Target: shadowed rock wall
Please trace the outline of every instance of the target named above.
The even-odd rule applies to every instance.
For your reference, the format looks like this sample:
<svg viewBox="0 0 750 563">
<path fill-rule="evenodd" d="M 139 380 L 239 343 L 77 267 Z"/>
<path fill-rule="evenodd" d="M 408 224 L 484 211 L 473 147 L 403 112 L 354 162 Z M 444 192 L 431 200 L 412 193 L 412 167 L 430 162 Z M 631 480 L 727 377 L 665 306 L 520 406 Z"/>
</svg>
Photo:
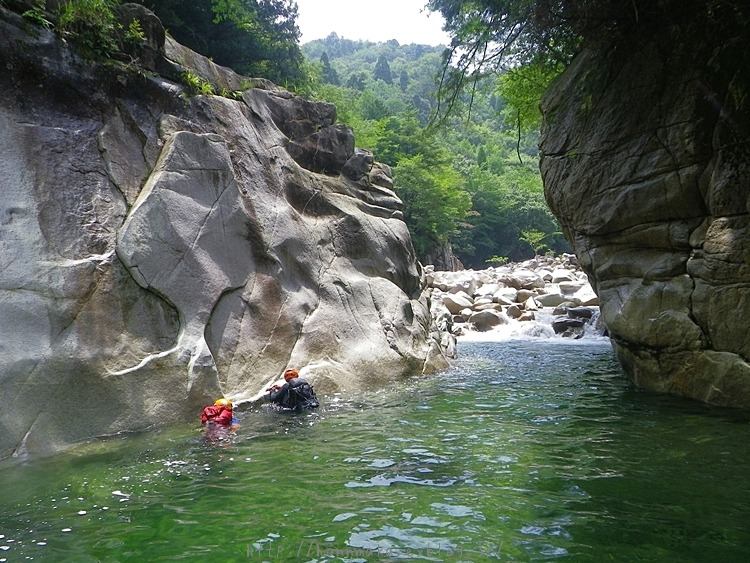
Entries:
<svg viewBox="0 0 750 563">
<path fill-rule="evenodd" d="M 635 32 L 611 44 L 586 48 L 550 90 L 543 104 L 542 168 L 547 200 L 561 223 L 600 298 L 602 315 L 623 368 L 636 384 L 647 389 L 678 394 L 719 405 L 750 407 L 750 338 L 748 332 L 750 309 L 750 240 L 748 236 L 750 181 L 750 36 L 747 19 L 733 17 L 731 3 L 712 12 L 701 2 L 691 2 L 689 7 L 681 5 L 661 20 L 639 22 Z"/>
<path fill-rule="evenodd" d="M 175 79 L 191 59 L 217 88 L 239 89 L 249 83 L 167 39 L 148 54 L 160 75 L 81 60 L 49 30 L 33 29 L 16 15 L 0 8 L 0 222 L 0 441 L 0 457 L 53 450 L 89 437 L 143 429 L 159 424 L 196 420 L 201 406 L 223 394 L 235 400 L 253 400 L 288 367 L 299 367 L 320 393 L 354 390 L 406 375 L 428 372 L 447 366 L 438 335 L 432 334 L 429 301 L 388 169 L 355 147 L 351 131 L 335 124 L 335 109 L 331 104 L 310 103 L 259 79 L 236 100 L 217 96 L 189 96 Z"/>
</svg>

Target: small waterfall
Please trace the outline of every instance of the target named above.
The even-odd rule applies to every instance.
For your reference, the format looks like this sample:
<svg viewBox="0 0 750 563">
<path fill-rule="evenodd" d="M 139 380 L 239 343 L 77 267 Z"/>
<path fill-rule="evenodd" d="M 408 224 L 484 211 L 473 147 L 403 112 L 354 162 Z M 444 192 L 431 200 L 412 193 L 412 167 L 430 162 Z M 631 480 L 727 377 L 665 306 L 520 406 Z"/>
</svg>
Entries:
<svg viewBox="0 0 750 563">
<path fill-rule="evenodd" d="M 454 323 L 453 330 L 459 341 L 500 341 L 518 339 L 548 339 L 571 340 L 595 340 L 599 341 L 607 339 L 606 331 L 599 321 L 600 315 L 599 310 L 593 311 L 591 318 L 587 320 L 578 328 L 557 332 L 553 326 L 557 319 L 558 323 L 562 316 L 553 314 L 552 309 L 537 311 L 534 320 L 522 321 L 508 318 L 507 322 L 483 331 L 474 329 L 469 323 Z"/>
<path fill-rule="evenodd" d="M 453 334 L 462 339 L 481 340 L 500 340 L 516 338 L 606 339 L 606 329 L 600 319 L 599 302 L 584 272 L 579 269 L 575 255 L 565 254 L 559 257 L 537 257 L 533 260 L 479 271 L 467 270 L 452 272 L 436 271 L 430 266 L 425 267 L 427 283 L 432 290 L 432 301 L 444 323 L 449 325 Z"/>
</svg>

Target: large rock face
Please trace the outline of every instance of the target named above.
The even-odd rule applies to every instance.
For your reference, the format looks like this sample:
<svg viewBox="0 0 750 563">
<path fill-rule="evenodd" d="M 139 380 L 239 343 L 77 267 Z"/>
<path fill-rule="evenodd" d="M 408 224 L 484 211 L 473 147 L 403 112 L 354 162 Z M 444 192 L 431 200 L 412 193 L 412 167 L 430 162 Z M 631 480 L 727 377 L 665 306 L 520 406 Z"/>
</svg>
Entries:
<svg viewBox="0 0 750 563">
<path fill-rule="evenodd" d="M 633 381 L 646 389 L 683 395 L 718 405 L 750 407 L 750 338 L 748 332 L 750 309 L 750 241 L 748 234 L 750 183 L 750 36 L 746 19 L 733 19 L 730 6 L 722 19 L 717 14 L 680 6 L 667 21 L 638 23 L 649 31 L 604 49 L 586 49 L 551 89 L 544 103 L 545 125 L 541 147 L 546 195 L 600 297 L 602 314 L 620 361 Z"/>
<path fill-rule="evenodd" d="M 429 300 L 387 168 L 373 162 L 371 154 L 355 149 L 351 130 L 335 125 L 335 108 L 328 104 L 307 102 L 269 84 L 245 90 L 240 99 L 212 96 L 189 96 L 174 80 L 81 60 L 49 31 L 29 29 L 18 17 L 0 8 L 0 221 L 0 323 L 0 456 L 52 450 L 92 436 L 142 429 L 169 422 L 196 420 L 201 406 L 223 394 L 237 400 L 254 398 L 287 367 L 299 367 L 322 394 L 445 367 L 445 359 L 431 331 Z M 178 77 L 187 58 L 200 59 L 167 39 L 165 58 L 152 49 L 148 60 Z M 201 58 L 206 80 L 238 90 L 242 79 Z"/>
</svg>

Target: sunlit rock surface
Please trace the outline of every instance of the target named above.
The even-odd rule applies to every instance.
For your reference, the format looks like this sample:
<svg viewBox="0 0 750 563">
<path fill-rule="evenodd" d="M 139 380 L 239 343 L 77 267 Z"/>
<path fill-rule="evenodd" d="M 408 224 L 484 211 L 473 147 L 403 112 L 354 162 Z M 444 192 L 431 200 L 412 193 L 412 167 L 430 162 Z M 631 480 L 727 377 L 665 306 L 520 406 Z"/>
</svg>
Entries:
<svg viewBox="0 0 750 563">
<path fill-rule="evenodd" d="M 242 87 L 242 79 L 168 40 L 151 51 L 159 75 L 81 60 L 50 31 L 34 28 L 0 6 L 0 220 L 0 323 L 0 457 L 51 451 L 82 439 L 181 421 L 197 421 L 201 406 L 223 394 L 237 400 L 254 398 L 287 367 L 299 367 L 320 394 L 352 390 L 403 376 L 429 372 L 446 366 L 445 352 L 455 353 L 455 344 L 432 325 L 428 295 L 387 169 L 355 147 L 351 131 L 335 124 L 334 106 L 307 102 L 262 80 L 236 98 L 189 95 L 178 82 L 183 63 L 193 59 L 216 89 Z"/>
<path fill-rule="evenodd" d="M 651 390 L 673 393 L 719 405 L 750 407 L 750 339 L 748 332 L 750 309 L 750 240 L 748 236 L 750 177 L 750 45 L 747 21 L 732 17 L 731 5 L 707 14 L 685 9 L 671 22 L 639 22 L 638 28 L 648 31 L 606 51 L 585 50 L 553 86 L 543 105 L 545 120 L 542 143 L 542 168 L 547 198 L 600 298 L 602 315 L 620 361 L 635 384 Z"/>
<path fill-rule="evenodd" d="M 502 338 L 515 336 L 581 338 L 587 334 L 598 337 L 606 334 L 606 327 L 600 318 L 599 301 L 574 255 L 564 254 L 560 256 L 539 256 L 521 263 L 490 267 L 484 270 L 464 270 L 452 271 L 436 270 L 432 264 L 425 267 L 427 284 L 432 290 L 432 302 L 437 305 L 433 314 L 446 320 L 446 329 L 457 336 L 465 336 L 471 333 L 492 333 Z"/>
</svg>

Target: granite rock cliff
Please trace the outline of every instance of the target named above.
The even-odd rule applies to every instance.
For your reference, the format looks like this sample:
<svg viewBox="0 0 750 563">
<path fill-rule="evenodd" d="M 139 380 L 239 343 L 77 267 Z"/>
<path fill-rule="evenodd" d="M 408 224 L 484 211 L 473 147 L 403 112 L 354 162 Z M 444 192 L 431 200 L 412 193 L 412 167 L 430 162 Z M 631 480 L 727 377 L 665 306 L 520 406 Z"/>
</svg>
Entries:
<svg viewBox="0 0 750 563">
<path fill-rule="evenodd" d="M 83 60 L 51 31 L 31 26 L 16 14 L 0 6 L 0 221 L 0 322 L 0 457 L 50 451 L 95 436 L 145 429 L 158 424 L 196 421 L 201 406 L 223 394 L 237 400 L 252 400 L 287 367 L 299 367 L 320 394 L 360 388 L 407 375 L 429 372 L 447 366 L 439 337 L 432 328 L 429 299 L 387 167 L 373 161 L 371 153 L 356 149 L 350 129 L 337 125 L 334 105 L 309 102 L 262 80 L 249 81 L 152 32 L 138 66 Z M 178 79 L 188 68 L 219 91 L 242 92 L 230 97 L 191 95 Z M 135 7 L 128 17 L 148 18 L 146 29 L 160 29 L 152 16 Z"/>
<path fill-rule="evenodd" d="M 732 3 L 712 7 L 703 2 L 691 2 L 689 7 L 672 1 L 675 10 L 661 20 L 640 22 L 627 38 L 586 48 L 549 91 L 543 104 L 542 168 L 547 200 L 564 229 L 601 300 L 601 312 L 619 360 L 632 380 L 642 388 L 686 396 L 717 405 L 750 408 L 750 342 L 747 319 L 750 314 L 750 241 L 748 234 L 750 203 L 750 45 L 747 20 L 732 16 Z"/>
</svg>

